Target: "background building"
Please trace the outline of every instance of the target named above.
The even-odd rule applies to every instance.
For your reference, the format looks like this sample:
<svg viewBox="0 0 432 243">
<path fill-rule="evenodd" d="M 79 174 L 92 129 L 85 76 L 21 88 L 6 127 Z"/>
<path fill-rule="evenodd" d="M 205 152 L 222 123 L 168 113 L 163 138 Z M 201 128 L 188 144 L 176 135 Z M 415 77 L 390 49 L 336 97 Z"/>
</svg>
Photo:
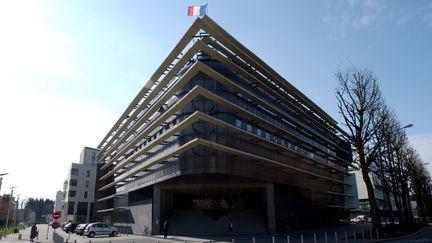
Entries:
<svg viewBox="0 0 432 243">
<path fill-rule="evenodd" d="M 100 150 L 92 148 L 85 147 L 81 153 L 79 163 L 72 163 L 69 172 L 67 179 L 64 181 L 63 190 L 63 194 L 62 221 L 84 222 L 88 222 L 93 218 L 95 191 L 95 187 L 97 164 L 97 160 L 96 156 Z"/>
<path fill-rule="evenodd" d="M 398 221 L 396 214 L 397 209 L 395 205 L 393 197 L 388 197 L 384 190 L 383 184 L 377 175 L 373 173 L 369 174 L 372 184 L 374 188 L 375 196 L 380 212 L 382 222 L 386 223 L 390 221 L 390 215 L 392 212 L 396 222 Z M 366 185 L 362 177 L 362 171 L 357 170 L 352 172 L 355 177 L 358 194 L 358 207 L 353 207 L 352 213 L 352 217 L 356 216 L 360 214 L 366 215 L 370 217 L 370 209 L 369 198 L 367 190 Z M 392 207 L 390 210 L 389 201 L 387 200 L 391 200 Z"/>
<path fill-rule="evenodd" d="M 137 234 L 148 232 L 159 233 L 162 224 L 167 218 L 170 223 L 170 234 L 224 234 L 229 218 L 234 221 L 234 233 L 264 233 L 322 226 L 336 225 L 349 217 L 348 209 L 352 206 L 355 190 L 351 189 L 354 178 L 348 174 L 348 167 L 352 161 L 350 145 L 341 138 L 341 130 L 331 117 L 208 17 L 204 16 L 196 20 L 101 142 L 99 158 L 104 164 L 101 168 L 104 180 L 114 175 L 114 180 L 100 187 L 101 191 L 116 189 L 114 193 L 98 201 L 112 201 L 113 206 L 98 211 L 110 214 L 112 222 Z"/>
<path fill-rule="evenodd" d="M 15 201 L 15 197 L 12 197 L 12 200 L 10 194 L 4 194 L 4 195 L 0 197 L 0 226 L 3 227 L 6 225 L 7 218 L 8 218 L 8 226 L 12 226 L 16 218 L 18 205 L 18 201 Z M 9 212 L 9 218 L 6 216 L 8 216 L 8 210 Z"/>
<path fill-rule="evenodd" d="M 54 212 L 62 211 L 63 202 L 64 194 L 63 196 L 63 191 L 57 191 L 55 199 L 54 210 Z"/>
</svg>

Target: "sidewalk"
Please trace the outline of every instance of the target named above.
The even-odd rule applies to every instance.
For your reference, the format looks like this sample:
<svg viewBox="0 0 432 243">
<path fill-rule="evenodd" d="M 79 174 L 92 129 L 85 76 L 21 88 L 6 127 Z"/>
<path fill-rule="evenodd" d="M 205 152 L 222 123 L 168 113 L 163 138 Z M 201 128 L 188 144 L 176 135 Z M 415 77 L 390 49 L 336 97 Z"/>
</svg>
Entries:
<svg viewBox="0 0 432 243">
<path fill-rule="evenodd" d="M 27 227 L 26 229 L 23 229 L 19 231 L 19 233 L 10 234 L 0 240 L 1 243 L 17 243 L 30 242 L 30 235 L 31 227 Z M 34 239 L 34 242 L 39 243 L 52 243 L 52 229 L 49 230 L 48 239 L 46 239 L 47 233 L 47 225 L 45 224 L 38 224 L 37 227 L 39 231 L 39 235 L 38 238 Z M 18 239 L 19 235 L 20 233 L 21 235 L 21 240 Z"/>
</svg>

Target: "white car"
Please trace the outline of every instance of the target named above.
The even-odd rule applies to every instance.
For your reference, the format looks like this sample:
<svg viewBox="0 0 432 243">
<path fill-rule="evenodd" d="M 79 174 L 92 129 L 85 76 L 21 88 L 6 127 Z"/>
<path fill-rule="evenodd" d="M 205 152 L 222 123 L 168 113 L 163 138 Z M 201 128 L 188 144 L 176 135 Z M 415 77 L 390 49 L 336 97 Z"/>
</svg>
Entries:
<svg viewBox="0 0 432 243">
<path fill-rule="evenodd" d="M 363 223 L 368 222 L 368 217 L 365 215 L 358 215 L 358 216 L 352 219 L 351 218 L 351 223 Z"/>
<path fill-rule="evenodd" d="M 91 238 L 95 236 L 96 235 L 103 235 L 116 236 L 118 233 L 118 229 L 115 227 L 105 223 L 101 222 L 94 222 L 96 223 L 91 223 L 87 225 L 84 231 L 84 235 L 85 235 Z"/>
</svg>

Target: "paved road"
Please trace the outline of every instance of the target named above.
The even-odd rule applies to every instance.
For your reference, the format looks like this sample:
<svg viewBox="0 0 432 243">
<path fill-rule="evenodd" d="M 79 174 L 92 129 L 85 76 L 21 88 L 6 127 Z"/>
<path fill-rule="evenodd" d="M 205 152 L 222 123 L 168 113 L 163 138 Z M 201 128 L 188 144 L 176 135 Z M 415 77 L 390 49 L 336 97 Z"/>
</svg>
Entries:
<svg viewBox="0 0 432 243">
<path fill-rule="evenodd" d="M 72 243 L 76 240 L 77 243 L 87 243 L 91 242 L 132 243 L 182 243 L 186 242 L 191 243 L 201 243 L 205 242 L 220 243 L 227 243 L 232 242 L 232 237 L 236 243 L 253 243 L 252 235 L 216 236 L 196 237 L 170 236 L 166 239 L 160 236 L 155 236 L 149 237 L 134 235 L 121 235 L 117 237 L 101 237 L 89 238 L 72 234 L 67 234 L 61 230 L 57 230 L 56 233 L 62 236 L 68 242 Z M 304 243 L 314 243 L 314 233 L 316 237 L 316 242 L 325 242 L 325 233 L 327 233 L 327 242 L 332 243 L 336 242 L 341 243 L 354 243 L 369 242 L 371 237 L 365 233 L 371 228 L 369 224 L 354 225 L 328 228 L 306 231 L 292 232 L 289 234 L 290 238 L 290 243 L 300 243 L 302 234 Z M 432 242 L 432 227 L 427 227 L 421 231 L 408 237 L 382 241 L 380 242 L 415 243 Z M 275 243 L 287 243 L 288 239 L 286 234 L 278 234 L 274 235 L 261 235 L 255 236 L 255 243 L 273 243 L 272 237 L 275 236 Z M 29 242 L 30 227 L 20 231 L 23 240 L 18 240 L 18 234 L 11 234 L 1 240 L 0 243 L 6 242 L 11 243 L 18 243 Z M 35 239 L 35 242 L 42 243 L 53 243 L 52 237 L 53 229 L 49 228 L 48 240 L 47 237 L 47 225 L 37 225 L 39 232 L 39 239 Z M 345 241 L 345 232 L 347 232 L 348 237 L 352 236 L 354 231 L 359 235 L 355 242 L 352 237 Z M 361 232 L 364 232 L 365 240 L 362 241 Z M 335 239 L 335 232 L 337 232 L 337 242 Z"/>
<path fill-rule="evenodd" d="M 87 243 L 91 240 L 92 243 L 97 242 L 126 243 L 177 243 L 181 242 L 196 243 L 210 242 L 215 243 L 231 243 L 233 238 L 235 243 L 272 243 L 274 238 L 274 243 L 287 243 L 288 239 L 287 234 L 263 235 L 258 235 L 254 236 L 250 235 L 216 236 L 201 236 L 193 237 L 175 236 L 169 235 L 167 239 L 165 239 L 160 235 L 149 237 L 133 235 L 123 235 L 116 237 L 97 237 L 89 239 L 89 238 L 72 234 L 69 235 L 60 230 L 57 233 L 66 239 L 69 238 L 67 242 L 74 242 L 75 239 L 79 243 Z M 370 224 L 361 224 L 357 225 L 354 225 L 319 229 L 306 231 L 292 232 L 289 235 L 290 239 L 290 243 L 300 243 L 302 234 L 304 243 L 314 243 L 314 233 L 317 241 L 315 242 L 325 242 L 325 233 L 327 233 L 327 242 L 332 243 L 336 242 L 335 237 L 335 231 L 337 234 L 337 243 L 345 243 L 345 233 L 346 231 L 349 238 L 354 232 L 359 233 L 364 232 L 365 240 L 360 237 L 356 239 L 355 243 L 367 242 L 370 238 L 366 232 L 371 228 Z M 348 240 L 347 242 L 354 242 L 353 238 Z"/>
<path fill-rule="evenodd" d="M 395 239 L 379 241 L 382 242 L 403 243 L 428 243 L 432 242 L 432 226 L 429 226 L 416 233 L 406 237 L 402 237 Z"/>
<path fill-rule="evenodd" d="M 19 233 L 7 235 L 6 237 L 1 239 L 0 242 L 16 243 L 21 242 L 19 243 L 25 242 L 29 242 L 30 238 L 30 233 L 31 227 L 26 228 L 22 230 L 21 229 Z M 34 242 L 41 243 L 52 243 L 52 235 L 53 231 L 50 227 L 48 234 L 48 239 L 47 236 L 47 224 L 38 224 L 37 227 L 39 231 L 39 235 L 38 238 L 34 239 Z M 21 240 L 18 240 L 18 237 L 21 233 Z"/>
</svg>

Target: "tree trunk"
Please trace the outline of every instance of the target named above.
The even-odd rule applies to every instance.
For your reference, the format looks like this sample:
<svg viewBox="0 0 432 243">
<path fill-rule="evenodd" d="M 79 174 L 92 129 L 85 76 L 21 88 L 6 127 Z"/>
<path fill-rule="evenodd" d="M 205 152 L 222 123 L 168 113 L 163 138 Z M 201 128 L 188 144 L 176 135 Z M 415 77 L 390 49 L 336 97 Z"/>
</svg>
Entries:
<svg viewBox="0 0 432 243">
<path fill-rule="evenodd" d="M 389 209 L 389 220 L 392 225 L 394 225 L 395 221 L 394 223 L 394 219 L 393 206 L 391 200 L 391 194 L 389 189 L 388 186 L 385 186 L 386 189 L 385 190 L 386 192 L 387 202 Z"/>
<path fill-rule="evenodd" d="M 403 218 L 402 208 L 401 203 L 400 194 L 397 189 L 395 184 L 393 187 L 393 194 L 395 202 L 395 203 L 397 210 L 398 219 L 400 224 L 403 224 L 404 219 Z"/>
<path fill-rule="evenodd" d="M 369 174 L 369 170 L 362 168 L 362 174 L 364 182 L 365 182 L 368 194 L 368 198 L 370 207 L 370 212 L 372 220 L 372 227 L 375 229 L 381 229 L 381 222 L 378 205 L 377 204 L 373 185 L 372 184 Z"/>
<path fill-rule="evenodd" d="M 410 218 L 411 212 L 411 210 L 409 198 L 409 191 L 408 193 L 406 182 L 402 182 L 401 191 L 402 203 L 404 214 L 404 220 L 406 223 L 410 223 L 411 221 L 411 216 Z"/>
</svg>

